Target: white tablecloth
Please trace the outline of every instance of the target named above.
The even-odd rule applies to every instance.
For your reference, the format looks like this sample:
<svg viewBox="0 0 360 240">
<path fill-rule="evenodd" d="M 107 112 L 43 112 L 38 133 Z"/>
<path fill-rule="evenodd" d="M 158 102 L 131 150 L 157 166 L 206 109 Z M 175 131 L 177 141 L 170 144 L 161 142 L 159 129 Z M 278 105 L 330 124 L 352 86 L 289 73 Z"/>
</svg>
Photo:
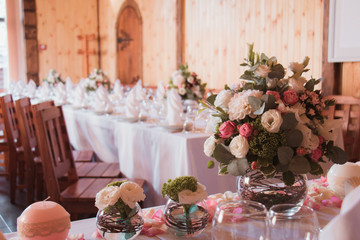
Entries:
<svg viewBox="0 0 360 240">
<path fill-rule="evenodd" d="M 153 125 L 140 123 L 132 123 L 119 121 L 116 116 L 97 115 L 90 111 L 79 110 L 75 110 L 68 105 L 63 108 L 70 141 L 75 148 L 79 150 L 94 150 L 101 160 L 108 162 L 114 162 L 119 161 L 121 171 L 127 178 L 142 178 L 146 180 L 150 186 L 150 193 L 146 202 L 146 206 L 152 206 L 164 204 L 165 200 L 160 195 L 162 184 L 169 179 L 185 175 L 191 175 L 196 177 L 200 183 L 204 184 L 207 188 L 208 194 L 223 192 L 227 190 L 236 191 L 236 178 L 232 176 L 217 176 L 217 169 L 207 169 L 206 164 L 211 159 L 203 153 L 203 143 L 209 135 L 198 133 L 171 133 Z"/>
</svg>

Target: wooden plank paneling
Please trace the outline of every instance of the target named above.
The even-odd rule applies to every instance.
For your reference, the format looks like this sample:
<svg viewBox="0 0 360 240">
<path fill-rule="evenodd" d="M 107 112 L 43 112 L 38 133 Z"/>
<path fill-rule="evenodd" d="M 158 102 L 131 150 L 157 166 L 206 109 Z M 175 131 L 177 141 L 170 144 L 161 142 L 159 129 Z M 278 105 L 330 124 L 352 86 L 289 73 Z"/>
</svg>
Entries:
<svg viewBox="0 0 360 240">
<path fill-rule="evenodd" d="M 46 44 L 47 49 L 39 52 L 40 66 L 40 77 L 41 79 L 47 76 L 49 69 L 55 69 L 60 73 L 64 79 L 69 75 L 73 82 L 77 82 L 83 77 L 87 77 L 82 74 L 83 55 L 78 54 L 78 50 L 82 48 L 82 42 L 77 37 L 78 35 L 91 34 L 97 35 L 97 4 L 96 0 L 58 0 L 54 1 L 42 0 L 36 0 L 38 24 L 38 40 L 39 44 Z M 98 55 L 90 55 L 90 69 L 98 67 Z M 95 40 L 90 43 L 90 49 L 95 49 L 97 52 L 97 41 Z"/>
<path fill-rule="evenodd" d="M 360 98 L 360 83 L 359 79 L 360 73 L 360 63 L 358 62 L 344 62 L 346 63 L 342 63 L 341 88 L 341 94 L 344 95 L 349 96 L 353 96 L 359 98 Z"/>
</svg>

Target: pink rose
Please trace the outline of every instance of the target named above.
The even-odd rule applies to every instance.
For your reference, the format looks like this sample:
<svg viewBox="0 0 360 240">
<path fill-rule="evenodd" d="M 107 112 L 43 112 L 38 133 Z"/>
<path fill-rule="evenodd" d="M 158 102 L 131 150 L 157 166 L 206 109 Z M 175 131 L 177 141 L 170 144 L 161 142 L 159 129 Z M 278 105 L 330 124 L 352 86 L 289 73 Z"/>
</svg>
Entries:
<svg viewBox="0 0 360 240">
<path fill-rule="evenodd" d="M 288 90 L 283 93 L 283 99 L 285 103 L 289 105 L 293 105 L 297 103 L 299 100 L 299 98 L 296 92 L 292 90 Z"/>
<path fill-rule="evenodd" d="M 220 135 L 218 135 L 222 138 L 226 139 L 233 135 L 235 131 L 236 127 L 234 123 L 231 121 L 227 121 L 220 125 L 222 126 L 219 127 Z"/>
<path fill-rule="evenodd" d="M 319 140 L 319 146 L 321 146 L 321 145 L 324 141 L 325 140 L 324 137 L 320 136 L 318 136 Z"/>
<path fill-rule="evenodd" d="M 322 152 L 321 149 L 317 148 L 317 149 L 311 151 L 310 156 L 310 157 L 314 162 L 318 162 L 319 158 L 322 156 Z"/>
<path fill-rule="evenodd" d="M 297 155 L 303 156 L 303 155 L 307 154 L 307 152 L 305 148 L 301 147 L 299 147 L 296 151 Z"/>
<path fill-rule="evenodd" d="M 251 169 L 254 170 L 258 169 L 259 167 L 258 163 L 256 162 L 258 161 L 255 161 L 251 163 Z"/>
<path fill-rule="evenodd" d="M 248 138 L 252 135 L 253 129 L 253 127 L 248 123 L 244 123 L 246 124 L 240 125 L 242 126 L 238 125 L 238 130 L 240 135 L 246 138 Z"/>
<path fill-rule="evenodd" d="M 280 96 L 278 92 L 276 91 L 268 91 L 267 90 L 266 95 L 273 95 L 274 96 L 276 100 L 280 100 Z"/>
</svg>

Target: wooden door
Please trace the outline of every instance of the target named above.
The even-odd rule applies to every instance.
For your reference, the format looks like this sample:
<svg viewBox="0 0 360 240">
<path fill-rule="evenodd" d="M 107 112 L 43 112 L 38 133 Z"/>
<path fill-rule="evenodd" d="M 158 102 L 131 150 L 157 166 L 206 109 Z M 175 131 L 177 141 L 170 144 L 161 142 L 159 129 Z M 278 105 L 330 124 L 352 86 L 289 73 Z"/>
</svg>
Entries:
<svg viewBox="0 0 360 240">
<path fill-rule="evenodd" d="M 126 6 L 120 13 L 118 21 L 117 36 L 117 41 L 118 77 L 121 80 L 122 84 L 131 84 L 136 82 L 142 75 L 142 63 L 141 57 L 142 52 L 141 45 L 141 18 L 138 13 L 133 6 Z"/>
</svg>

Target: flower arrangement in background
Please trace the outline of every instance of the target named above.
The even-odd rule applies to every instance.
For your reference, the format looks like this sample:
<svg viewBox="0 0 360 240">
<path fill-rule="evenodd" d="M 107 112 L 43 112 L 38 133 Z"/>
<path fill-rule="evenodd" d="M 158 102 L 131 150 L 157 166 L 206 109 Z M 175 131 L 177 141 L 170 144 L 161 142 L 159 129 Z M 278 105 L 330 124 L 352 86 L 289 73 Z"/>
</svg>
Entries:
<svg viewBox="0 0 360 240">
<path fill-rule="evenodd" d="M 87 91 L 95 91 L 101 84 L 106 90 L 110 90 L 111 88 L 111 84 L 109 79 L 105 72 L 103 70 L 95 68 L 89 75 L 88 78 L 85 79 L 85 87 Z"/>
<path fill-rule="evenodd" d="M 267 178 L 273 177 L 277 173 L 282 173 L 284 183 L 289 186 L 293 184 L 295 180 L 294 174 L 301 174 L 310 173 L 314 175 L 319 175 L 323 173 L 320 163 L 328 159 L 335 163 L 342 164 L 346 162 L 348 158 L 345 152 L 338 147 L 334 146 L 335 132 L 336 127 L 333 120 L 328 120 L 322 115 L 322 111 L 327 107 L 334 104 L 334 100 L 324 100 L 320 90 L 315 90 L 314 86 L 321 81 L 312 78 L 308 80 L 303 77 L 302 73 L 306 72 L 310 58 L 306 57 L 302 63 L 291 62 L 289 68 L 292 72 L 289 77 L 285 77 L 285 70 L 275 57 L 268 58 L 265 54 L 254 53 L 252 43 L 249 47 L 248 56 L 241 65 L 247 68 L 241 77 L 242 81 L 231 88 L 227 86 L 217 95 L 211 95 L 203 105 L 215 111 L 208 123 L 207 129 L 212 130 L 213 134 L 204 142 L 204 151 L 206 155 L 215 158 L 219 163 L 219 174 L 231 174 L 235 176 L 240 176 L 251 170 L 258 170 Z M 208 168 L 213 168 L 215 165 L 214 161 L 208 161 Z"/>
<path fill-rule="evenodd" d="M 43 82 L 47 82 L 50 85 L 55 86 L 59 83 L 61 82 L 61 83 L 65 84 L 65 83 L 62 79 L 60 74 L 55 70 L 54 69 L 50 69 L 48 74 L 46 78 L 43 79 Z"/>
<path fill-rule="evenodd" d="M 180 65 L 179 70 L 176 70 L 172 75 L 169 82 L 168 87 L 169 89 L 173 88 L 177 89 L 179 94 L 183 100 L 196 100 L 196 101 L 203 98 L 205 92 L 206 84 L 207 83 L 201 83 L 201 79 L 199 79 L 197 74 L 194 72 L 189 72 L 187 63 L 186 65 Z"/>
</svg>

